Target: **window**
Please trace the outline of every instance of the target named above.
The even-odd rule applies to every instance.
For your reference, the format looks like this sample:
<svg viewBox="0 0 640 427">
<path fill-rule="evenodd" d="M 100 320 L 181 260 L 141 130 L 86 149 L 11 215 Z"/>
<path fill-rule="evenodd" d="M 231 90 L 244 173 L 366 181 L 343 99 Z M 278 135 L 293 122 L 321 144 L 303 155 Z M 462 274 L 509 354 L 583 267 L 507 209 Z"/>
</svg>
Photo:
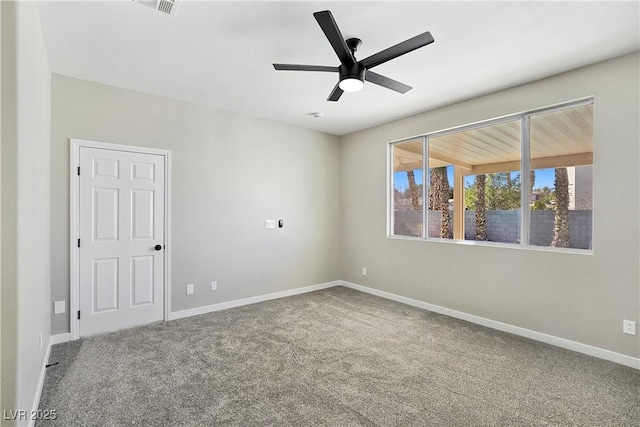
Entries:
<svg viewBox="0 0 640 427">
<path fill-rule="evenodd" d="M 588 100 L 527 112 L 485 122 L 432 133 L 419 137 L 390 144 L 392 187 L 393 194 L 390 212 L 390 235 L 434 239 L 483 241 L 526 246 L 541 246 L 592 250 L 593 136 L 593 100 Z"/>
</svg>

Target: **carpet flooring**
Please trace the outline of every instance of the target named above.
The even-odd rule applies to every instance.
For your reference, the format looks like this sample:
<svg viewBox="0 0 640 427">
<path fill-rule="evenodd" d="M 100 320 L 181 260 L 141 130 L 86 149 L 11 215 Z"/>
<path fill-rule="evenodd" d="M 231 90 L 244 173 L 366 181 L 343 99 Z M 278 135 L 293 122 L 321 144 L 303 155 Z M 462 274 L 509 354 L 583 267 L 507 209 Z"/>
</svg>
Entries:
<svg viewBox="0 0 640 427">
<path fill-rule="evenodd" d="M 36 426 L 260 426 L 264 425 L 383 426 L 518 426 L 523 425 L 640 426 L 640 371 L 341 287 L 325 290 L 79 340 L 53 346 L 49 363 L 59 362 L 47 370 L 39 409 L 57 411 L 57 420 L 39 421 Z"/>
</svg>

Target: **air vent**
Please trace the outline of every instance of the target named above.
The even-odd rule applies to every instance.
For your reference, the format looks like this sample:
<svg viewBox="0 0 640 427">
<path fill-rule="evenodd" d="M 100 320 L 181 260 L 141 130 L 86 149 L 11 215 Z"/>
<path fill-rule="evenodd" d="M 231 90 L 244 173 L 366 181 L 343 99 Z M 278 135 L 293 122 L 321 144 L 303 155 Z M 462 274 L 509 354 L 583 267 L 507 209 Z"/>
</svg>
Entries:
<svg viewBox="0 0 640 427">
<path fill-rule="evenodd" d="M 157 10 L 169 14 L 171 14 L 171 10 L 172 10 L 175 4 L 175 0 L 160 0 Z"/>
<path fill-rule="evenodd" d="M 168 15 L 175 16 L 178 6 L 178 2 L 175 0 L 132 0 L 135 2 L 146 6 Z"/>
</svg>

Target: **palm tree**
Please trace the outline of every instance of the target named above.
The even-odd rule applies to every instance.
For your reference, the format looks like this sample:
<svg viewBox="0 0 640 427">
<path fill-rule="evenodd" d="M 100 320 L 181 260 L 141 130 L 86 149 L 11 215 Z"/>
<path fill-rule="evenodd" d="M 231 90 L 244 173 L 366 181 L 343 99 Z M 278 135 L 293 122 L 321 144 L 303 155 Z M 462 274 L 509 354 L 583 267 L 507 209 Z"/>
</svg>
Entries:
<svg viewBox="0 0 640 427">
<path fill-rule="evenodd" d="M 416 183 L 414 172 L 413 170 L 408 170 L 410 171 L 406 171 L 409 185 L 409 191 L 413 210 L 420 210 L 419 199 L 419 188 Z"/>
<path fill-rule="evenodd" d="M 554 236 L 550 246 L 555 247 L 570 247 L 571 243 L 570 239 L 569 222 L 568 214 L 569 210 L 568 174 L 566 168 L 555 168 L 555 182 L 556 202 L 555 211 L 554 232 Z"/>
<path fill-rule="evenodd" d="M 486 209 L 485 202 L 485 175 L 476 175 L 475 178 L 476 198 L 475 209 L 475 240 L 486 241 L 487 239 L 487 232 L 486 217 L 485 213 Z"/>
<path fill-rule="evenodd" d="M 530 204 L 532 203 L 532 199 L 531 199 L 533 192 L 535 184 L 535 179 L 536 177 L 535 170 L 531 170 L 530 173 L 530 191 L 528 195 L 529 199 L 528 200 Z"/>
<path fill-rule="evenodd" d="M 535 170 L 531 170 L 530 173 L 530 179 L 531 187 L 531 191 L 533 191 L 535 184 L 535 179 L 536 177 Z"/>
<path fill-rule="evenodd" d="M 429 203 L 430 209 L 436 210 L 440 210 L 441 214 L 441 223 L 440 238 L 452 239 L 451 220 L 449 209 L 449 186 L 447 174 L 447 166 L 442 167 L 432 168 L 430 178 L 430 198 Z"/>
</svg>

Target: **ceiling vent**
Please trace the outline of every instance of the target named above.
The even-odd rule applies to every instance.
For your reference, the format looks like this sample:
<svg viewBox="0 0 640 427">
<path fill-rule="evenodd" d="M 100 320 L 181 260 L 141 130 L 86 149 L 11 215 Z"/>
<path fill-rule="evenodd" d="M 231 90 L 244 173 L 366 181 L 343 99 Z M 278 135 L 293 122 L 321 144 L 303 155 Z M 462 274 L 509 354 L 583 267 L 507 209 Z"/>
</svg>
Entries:
<svg viewBox="0 0 640 427">
<path fill-rule="evenodd" d="M 178 6 L 178 2 L 175 0 L 132 0 L 135 2 L 146 6 L 168 15 L 175 16 Z"/>
</svg>

